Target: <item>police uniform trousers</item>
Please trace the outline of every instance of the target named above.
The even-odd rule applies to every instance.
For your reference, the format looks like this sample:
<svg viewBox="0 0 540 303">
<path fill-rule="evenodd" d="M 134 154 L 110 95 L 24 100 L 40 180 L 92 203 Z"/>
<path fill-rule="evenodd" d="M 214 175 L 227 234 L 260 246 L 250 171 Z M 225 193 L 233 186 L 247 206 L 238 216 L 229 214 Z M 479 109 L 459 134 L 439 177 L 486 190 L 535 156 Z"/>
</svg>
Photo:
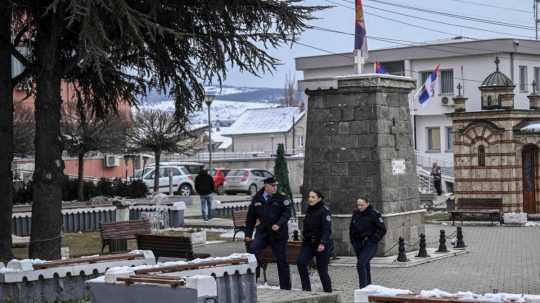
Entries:
<svg viewBox="0 0 540 303">
<path fill-rule="evenodd" d="M 371 284 L 370 261 L 375 255 L 377 251 L 377 243 L 373 241 L 365 239 L 364 240 L 356 239 L 352 241 L 352 242 L 357 258 L 357 268 L 359 279 L 359 285 L 360 289 L 361 289 Z"/>
<path fill-rule="evenodd" d="M 250 253 L 258 256 L 264 248 L 270 245 L 273 255 L 276 260 L 279 278 L 280 288 L 286 290 L 290 290 L 291 288 L 290 270 L 289 265 L 287 261 L 287 239 L 281 240 L 271 239 L 271 236 L 269 234 L 262 232 L 256 232 L 255 237 L 250 246 Z"/>
<path fill-rule="evenodd" d="M 317 269 L 324 292 L 332 292 L 331 281 L 330 277 L 328 273 L 328 268 L 333 246 L 325 247 L 325 250 L 321 252 L 317 252 L 318 245 L 314 246 L 311 242 L 305 241 L 302 244 L 301 250 L 297 261 L 297 265 L 301 281 L 303 291 L 311 291 L 311 286 L 308 268 L 310 262 L 315 256 Z"/>
</svg>

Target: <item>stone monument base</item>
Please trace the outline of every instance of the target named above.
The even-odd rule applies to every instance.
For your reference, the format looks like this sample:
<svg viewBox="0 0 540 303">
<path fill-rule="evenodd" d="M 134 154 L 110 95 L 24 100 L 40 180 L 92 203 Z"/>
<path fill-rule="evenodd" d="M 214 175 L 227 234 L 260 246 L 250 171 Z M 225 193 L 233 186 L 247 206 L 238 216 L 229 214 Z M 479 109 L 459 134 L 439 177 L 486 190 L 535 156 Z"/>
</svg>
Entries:
<svg viewBox="0 0 540 303">
<path fill-rule="evenodd" d="M 395 255 L 399 252 L 397 243 L 400 237 L 404 237 L 406 244 L 417 244 L 420 233 L 425 233 L 424 218 L 425 209 L 399 213 L 382 214 L 388 231 L 384 238 L 379 244 L 377 256 L 384 256 Z M 349 233 L 349 228 L 351 220 L 351 215 L 338 215 L 332 215 L 332 238 L 334 242 L 334 253 L 338 256 L 355 256 L 354 250 L 350 242 Z M 418 245 L 406 246 L 406 252 L 418 249 Z"/>
</svg>

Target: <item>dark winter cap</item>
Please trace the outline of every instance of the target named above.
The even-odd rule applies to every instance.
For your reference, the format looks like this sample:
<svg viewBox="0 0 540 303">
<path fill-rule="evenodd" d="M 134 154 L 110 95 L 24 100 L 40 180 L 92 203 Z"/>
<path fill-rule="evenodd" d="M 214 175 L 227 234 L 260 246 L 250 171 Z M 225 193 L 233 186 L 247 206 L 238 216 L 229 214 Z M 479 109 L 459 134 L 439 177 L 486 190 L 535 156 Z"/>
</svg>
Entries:
<svg viewBox="0 0 540 303">
<path fill-rule="evenodd" d="M 264 184 L 277 184 L 278 182 L 276 181 L 274 177 L 270 177 L 263 180 Z"/>
</svg>

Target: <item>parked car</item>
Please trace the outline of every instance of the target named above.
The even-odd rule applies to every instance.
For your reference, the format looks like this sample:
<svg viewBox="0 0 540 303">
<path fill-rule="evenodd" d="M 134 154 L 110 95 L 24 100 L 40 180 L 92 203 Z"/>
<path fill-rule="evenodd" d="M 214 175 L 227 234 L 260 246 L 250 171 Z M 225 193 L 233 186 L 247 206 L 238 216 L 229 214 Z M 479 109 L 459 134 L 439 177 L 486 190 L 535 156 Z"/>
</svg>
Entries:
<svg viewBox="0 0 540 303">
<path fill-rule="evenodd" d="M 225 178 L 230 171 L 229 169 L 220 168 L 210 169 L 209 173 L 213 178 L 214 183 L 215 185 L 215 189 L 218 194 L 221 195 L 225 193 L 224 188 L 224 186 Z"/>
<path fill-rule="evenodd" d="M 253 196 L 264 186 L 263 180 L 267 178 L 274 176 L 271 173 L 265 170 L 257 169 L 238 169 L 236 170 L 231 170 L 227 175 L 225 179 L 224 185 L 224 189 L 225 193 L 230 194 L 235 194 L 240 192 L 247 193 Z"/>
<path fill-rule="evenodd" d="M 204 164 L 196 162 L 191 162 L 173 161 L 167 162 L 160 162 L 160 166 L 166 165 L 181 166 L 182 166 L 191 174 L 193 178 L 195 178 L 205 166 Z"/>
<path fill-rule="evenodd" d="M 194 190 L 194 179 L 186 167 L 178 165 L 160 164 L 159 175 L 159 193 L 169 193 L 169 175 L 172 171 L 173 186 L 172 184 L 173 190 L 179 192 L 180 195 L 184 196 L 188 196 L 192 194 Z M 140 170 L 135 173 L 134 178 L 142 179 L 147 186 L 150 192 L 153 192 L 155 168 L 153 167 L 148 167 L 143 170 Z"/>
</svg>

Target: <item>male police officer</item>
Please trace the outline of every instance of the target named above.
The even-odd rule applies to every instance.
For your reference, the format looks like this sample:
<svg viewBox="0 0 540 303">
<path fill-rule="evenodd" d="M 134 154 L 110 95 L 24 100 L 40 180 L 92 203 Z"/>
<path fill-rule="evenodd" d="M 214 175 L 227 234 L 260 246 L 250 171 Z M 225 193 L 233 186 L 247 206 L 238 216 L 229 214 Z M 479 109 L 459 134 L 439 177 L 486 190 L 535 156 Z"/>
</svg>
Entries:
<svg viewBox="0 0 540 303">
<path fill-rule="evenodd" d="M 260 223 L 257 225 L 255 238 L 250 245 L 249 252 L 258 256 L 263 249 L 270 245 L 274 256 L 277 262 L 278 273 L 281 289 L 291 290 L 290 271 L 287 261 L 288 221 L 291 215 L 290 208 L 290 202 L 284 195 L 277 193 L 277 183 L 275 179 L 271 177 L 264 180 L 264 189 L 258 192 L 253 198 L 248 210 L 245 233 L 245 240 L 250 242 L 257 219 Z"/>
</svg>

